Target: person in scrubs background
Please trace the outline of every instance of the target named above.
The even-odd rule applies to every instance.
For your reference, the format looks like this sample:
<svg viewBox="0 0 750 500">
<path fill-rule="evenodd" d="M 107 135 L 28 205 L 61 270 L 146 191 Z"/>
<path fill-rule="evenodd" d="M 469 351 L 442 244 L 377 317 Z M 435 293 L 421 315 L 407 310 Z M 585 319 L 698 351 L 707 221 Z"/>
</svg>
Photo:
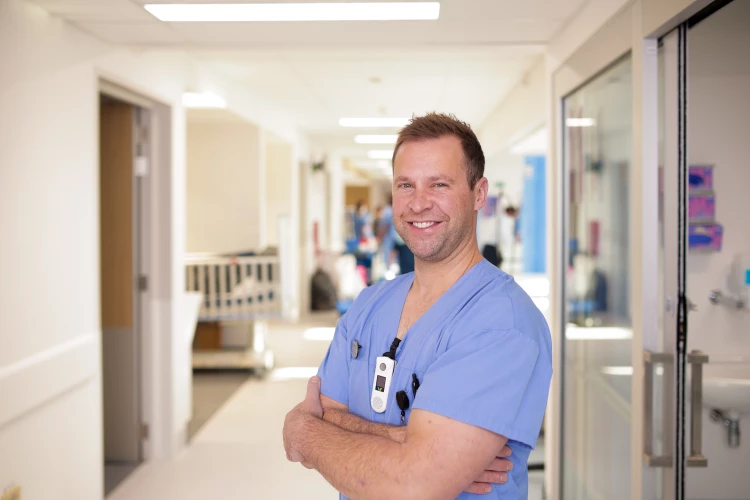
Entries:
<svg viewBox="0 0 750 500">
<path fill-rule="evenodd" d="M 393 218 L 392 203 L 390 199 L 380 212 L 377 229 L 377 235 L 384 257 L 385 270 L 389 270 L 393 259 L 393 254 L 395 247 L 395 241 L 394 236 L 396 232 L 393 223 Z"/>
<path fill-rule="evenodd" d="M 533 302 L 511 277 L 482 258 L 476 236 L 477 214 L 486 201 L 488 188 L 481 145 L 469 126 L 448 115 L 432 113 L 414 119 L 400 132 L 394 153 L 393 220 L 398 233 L 415 256 L 415 271 L 365 289 L 337 325 L 335 336 L 316 376 L 309 380 L 306 398 L 286 415 L 283 434 L 287 458 L 319 471 L 340 493 L 341 498 L 418 499 L 474 498 L 477 493 L 500 499 L 528 498 L 527 458 L 538 440 L 551 380 L 551 341 L 548 326 Z M 378 413 L 370 406 L 377 358 L 390 351 L 396 362 L 385 410 Z M 409 405 L 403 412 L 396 401 L 396 394 L 403 390 Z"/>
</svg>

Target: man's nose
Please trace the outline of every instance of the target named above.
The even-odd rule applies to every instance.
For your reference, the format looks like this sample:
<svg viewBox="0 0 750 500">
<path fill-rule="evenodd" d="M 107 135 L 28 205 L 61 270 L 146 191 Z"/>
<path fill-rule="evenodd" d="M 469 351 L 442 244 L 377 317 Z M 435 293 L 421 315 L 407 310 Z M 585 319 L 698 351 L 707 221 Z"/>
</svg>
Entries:
<svg viewBox="0 0 750 500">
<path fill-rule="evenodd" d="M 409 203 L 409 207 L 414 213 L 419 213 L 430 208 L 432 203 L 431 198 L 429 194 L 425 189 L 421 188 L 416 188 L 413 193 Z"/>
</svg>

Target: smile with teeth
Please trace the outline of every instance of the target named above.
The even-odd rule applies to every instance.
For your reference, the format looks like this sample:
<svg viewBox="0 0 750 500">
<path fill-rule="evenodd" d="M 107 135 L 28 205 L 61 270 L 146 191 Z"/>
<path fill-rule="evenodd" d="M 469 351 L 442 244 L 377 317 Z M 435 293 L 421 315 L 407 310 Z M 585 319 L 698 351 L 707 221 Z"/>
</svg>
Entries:
<svg viewBox="0 0 750 500">
<path fill-rule="evenodd" d="M 429 227 L 437 223 L 435 222 L 413 222 L 412 224 L 416 227 L 422 229 Z"/>
</svg>

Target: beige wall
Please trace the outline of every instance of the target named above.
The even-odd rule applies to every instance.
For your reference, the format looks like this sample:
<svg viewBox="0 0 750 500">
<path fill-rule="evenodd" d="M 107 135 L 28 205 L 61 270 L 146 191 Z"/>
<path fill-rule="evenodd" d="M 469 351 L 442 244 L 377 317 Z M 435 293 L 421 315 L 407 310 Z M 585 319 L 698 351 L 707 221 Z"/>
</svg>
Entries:
<svg viewBox="0 0 750 500">
<path fill-rule="evenodd" d="M 227 253 L 259 249 L 261 228 L 261 211 L 260 192 L 265 189 L 261 175 L 261 137 L 259 129 L 252 124 L 238 120 L 225 122 L 201 120 L 189 110 L 187 130 L 187 252 L 212 252 Z"/>
<path fill-rule="evenodd" d="M 544 123 L 546 116 L 545 85 L 546 77 L 544 57 L 540 57 L 534 65 L 495 109 L 479 128 L 478 135 L 486 157 L 492 157 L 502 150 L 507 148 Z"/>
<path fill-rule="evenodd" d="M 265 145 L 266 181 L 266 229 L 267 245 L 276 247 L 279 243 L 278 232 L 278 224 L 279 216 L 286 215 L 292 215 L 292 188 L 293 154 L 291 145 L 277 140 L 267 140 Z"/>
<path fill-rule="evenodd" d="M 663 35 L 674 27 L 676 23 L 685 21 L 708 5 L 714 0 L 642 0 L 643 29 L 642 34 L 645 36 Z"/>
</svg>

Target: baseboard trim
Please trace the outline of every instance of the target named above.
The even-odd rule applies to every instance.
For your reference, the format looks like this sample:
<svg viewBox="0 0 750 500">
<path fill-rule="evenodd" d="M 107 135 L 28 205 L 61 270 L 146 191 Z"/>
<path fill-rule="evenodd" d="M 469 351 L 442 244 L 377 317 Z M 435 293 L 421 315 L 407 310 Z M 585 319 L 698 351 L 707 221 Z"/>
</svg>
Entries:
<svg viewBox="0 0 750 500">
<path fill-rule="evenodd" d="M 0 368 L 0 428 L 41 406 L 73 388 L 93 378 L 98 371 L 98 334 L 90 334 L 81 336 L 7 366 Z"/>
</svg>

